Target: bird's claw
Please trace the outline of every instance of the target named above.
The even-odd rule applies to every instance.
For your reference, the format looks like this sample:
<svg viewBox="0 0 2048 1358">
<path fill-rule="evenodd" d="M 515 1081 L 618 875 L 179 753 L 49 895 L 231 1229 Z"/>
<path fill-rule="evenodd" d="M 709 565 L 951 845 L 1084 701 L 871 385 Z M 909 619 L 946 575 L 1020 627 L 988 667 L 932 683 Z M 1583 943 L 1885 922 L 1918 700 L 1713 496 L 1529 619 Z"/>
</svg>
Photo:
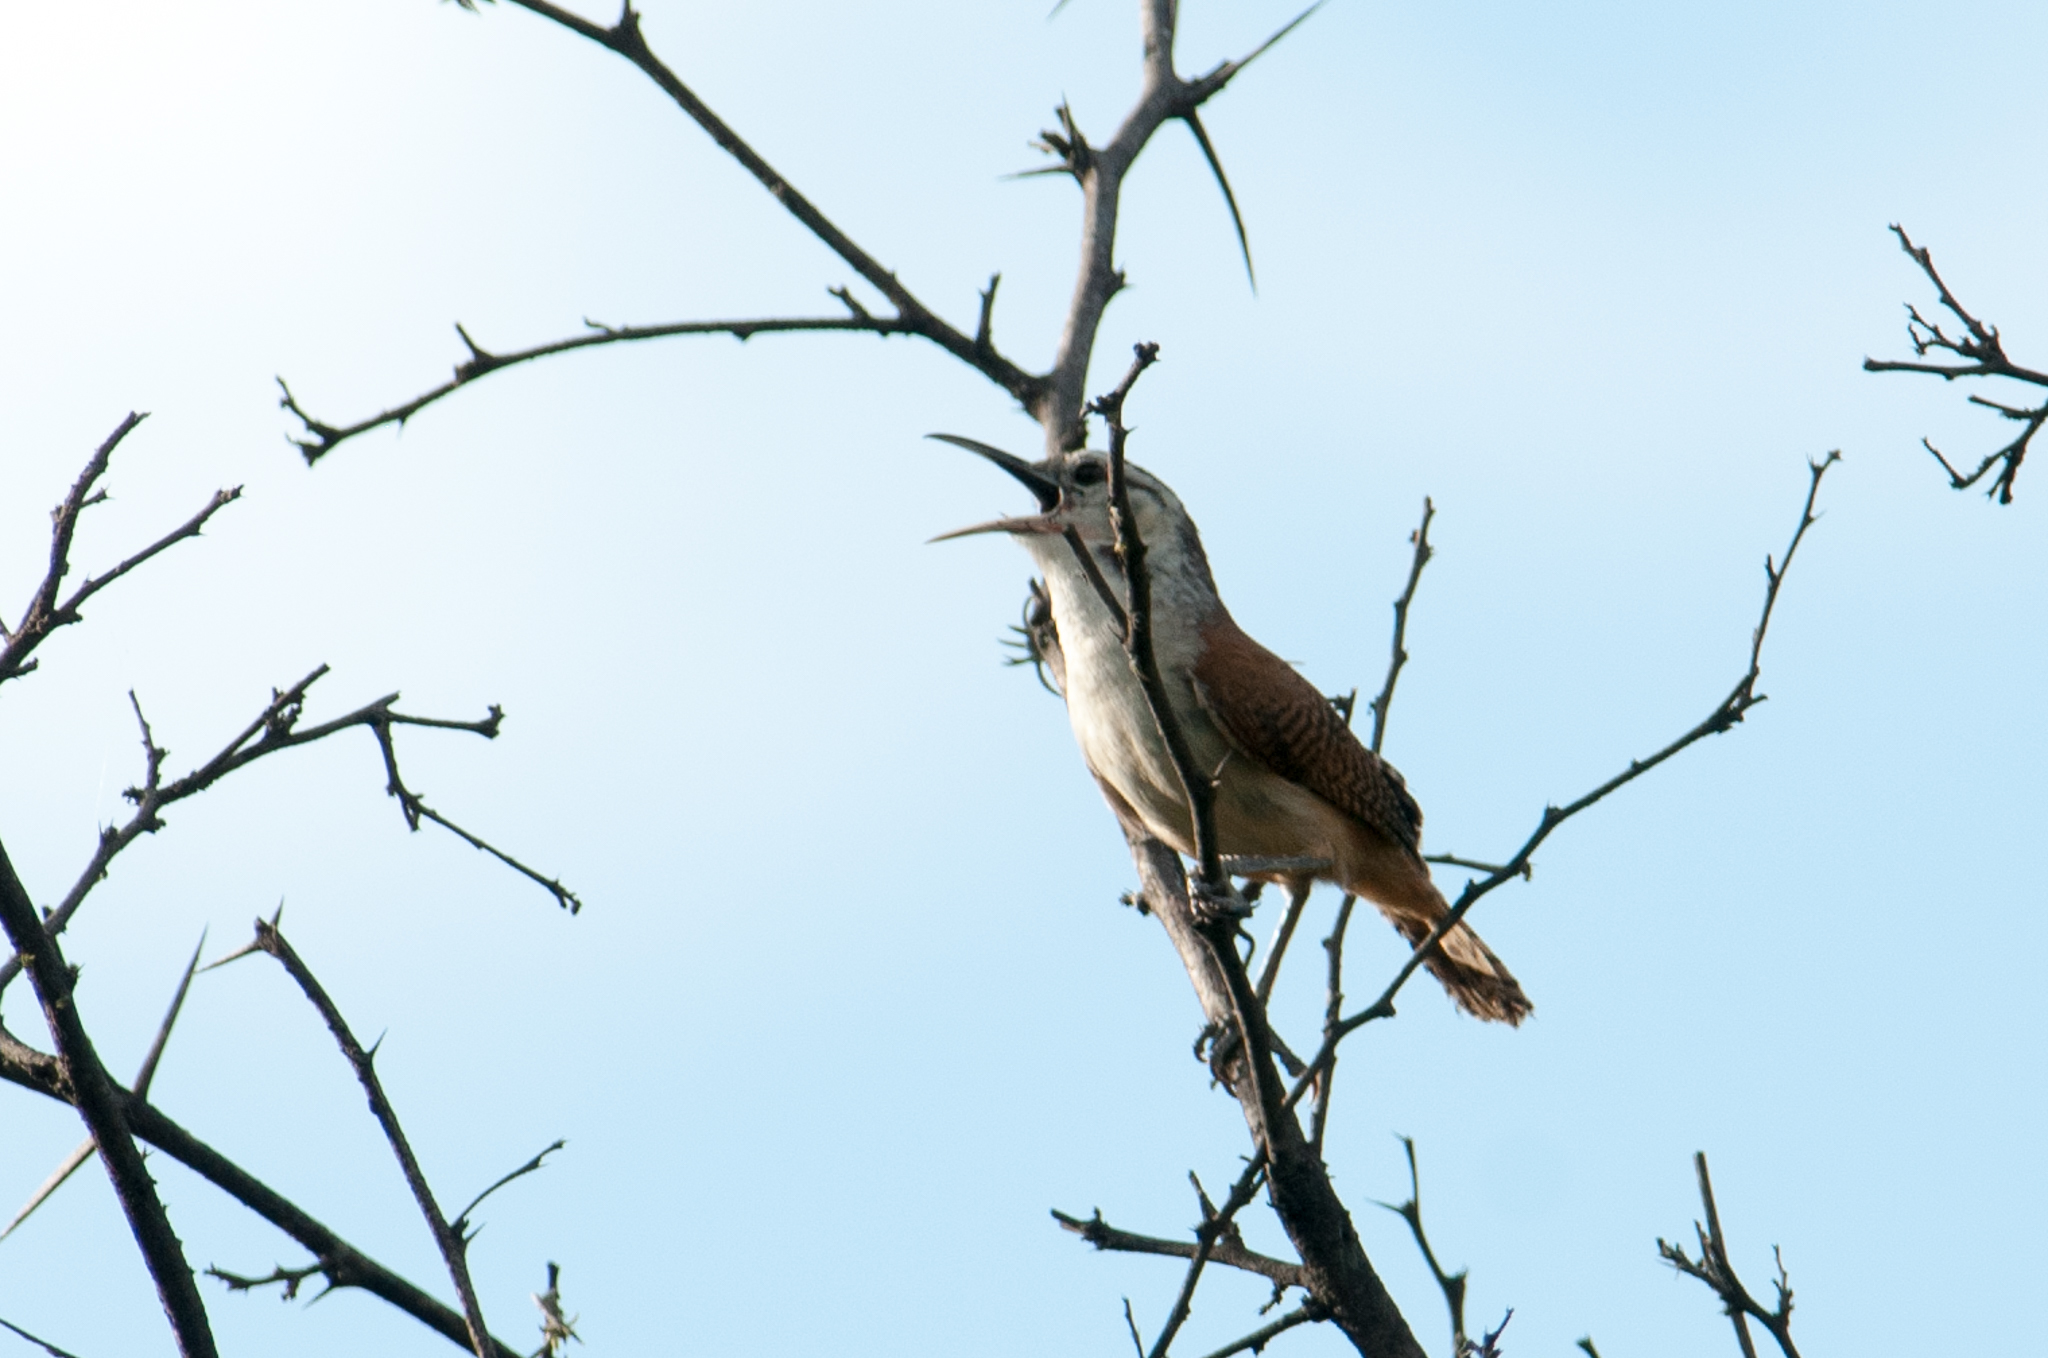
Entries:
<svg viewBox="0 0 2048 1358">
<path fill-rule="evenodd" d="M 1235 926 L 1252 916 L 1252 907 L 1241 894 L 1227 884 L 1217 888 L 1196 880 L 1191 884 L 1190 897 L 1191 910 L 1197 925 L 1207 928 L 1217 928 L 1228 924 L 1235 932 Z"/>
</svg>

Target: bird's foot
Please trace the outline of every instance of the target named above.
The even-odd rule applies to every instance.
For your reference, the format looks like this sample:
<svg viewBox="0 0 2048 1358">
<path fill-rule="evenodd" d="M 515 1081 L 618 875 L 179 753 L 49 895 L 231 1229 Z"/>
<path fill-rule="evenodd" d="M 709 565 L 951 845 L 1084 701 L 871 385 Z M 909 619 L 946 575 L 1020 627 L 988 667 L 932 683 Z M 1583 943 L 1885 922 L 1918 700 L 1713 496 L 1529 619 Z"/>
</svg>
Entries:
<svg viewBox="0 0 2048 1358">
<path fill-rule="evenodd" d="M 1227 883 L 1220 887 L 1214 887 L 1197 880 L 1190 883 L 1189 899 L 1192 913 L 1197 926 L 1212 929 L 1228 926 L 1234 934 L 1237 925 L 1251 916 L 1252 908 L 1242 895 Z"/>
</svg>

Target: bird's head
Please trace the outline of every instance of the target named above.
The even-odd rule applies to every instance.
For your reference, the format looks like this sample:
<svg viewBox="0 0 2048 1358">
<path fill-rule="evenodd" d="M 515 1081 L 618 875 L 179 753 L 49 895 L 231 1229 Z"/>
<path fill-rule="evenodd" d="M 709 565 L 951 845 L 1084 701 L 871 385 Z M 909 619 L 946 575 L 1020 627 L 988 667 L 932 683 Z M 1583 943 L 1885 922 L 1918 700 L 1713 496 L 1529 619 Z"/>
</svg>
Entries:
<svg viewBox="0 0 2048 1358">
<path fill-rule="evenodd" d="M 1109 515 L 1108 458 L 1103 452 L 1085 451 L 1034 463 L 969 438 L 937 433 L 929 437 L 958 446 L 989 460 L 1029 489 L 1038 500 L 1038 514 L 1001 517 L 937 536 L 932 542 L 1001 531 L 1028 543 L 1033 538 L 1065 536 L 1070 530 L 1092 548 L 1107 549 L 1115 543 Z M 1170 488 L 1142 468 L 1125 463 L 1130 500 L 1141 538 L 1149 545 L 1166 546 L 1194 536 L 1193 525 L 1184 507 Z"/>
</svg>

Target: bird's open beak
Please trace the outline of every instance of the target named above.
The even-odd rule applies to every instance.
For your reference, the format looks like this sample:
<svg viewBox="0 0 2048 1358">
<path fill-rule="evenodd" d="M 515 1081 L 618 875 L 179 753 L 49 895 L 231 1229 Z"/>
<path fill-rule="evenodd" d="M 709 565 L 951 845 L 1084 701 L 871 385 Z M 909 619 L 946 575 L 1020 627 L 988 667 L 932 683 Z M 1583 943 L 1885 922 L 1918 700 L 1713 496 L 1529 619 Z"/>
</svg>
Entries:
<svg viewBox="0 0 2048 1358">
<path fill-rule="evenodd" d="M 1034 516 L 1004 517 L 939 535 L 929 540 L 934 543 L 966 536 L 994 532 L 1027 535 L 1061 533 L 1063 527 L 1053 519 L 1053 512 L 1059 504 L 1061 493 L 1058 481 L 1037 467 L 1016 456 L 975 440 L 950 434 L 935 433 L 926 436 L 971 451 L 989 460 L 1031 490 L 1038 501 L 1041 514 Z"/>
<path fill-rule="evenodd" d="M 1057 535 L 1064 529 L 1048 515 L 999 518 L 938 535 L 928 540 L 927 545 L 972 535 L 1000 532 L 1018 535 Z"/>
</svg>

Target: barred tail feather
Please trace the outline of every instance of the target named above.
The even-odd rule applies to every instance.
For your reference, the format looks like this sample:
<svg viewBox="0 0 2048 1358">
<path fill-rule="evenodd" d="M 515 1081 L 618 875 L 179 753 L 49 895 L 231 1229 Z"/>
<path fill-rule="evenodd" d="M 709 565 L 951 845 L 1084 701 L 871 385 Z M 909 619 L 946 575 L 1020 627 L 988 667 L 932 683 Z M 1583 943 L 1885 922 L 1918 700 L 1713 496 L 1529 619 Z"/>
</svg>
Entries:
<svg viewBox="0 0 2048 1358">
<path fill-rule="evenodd" d="M 1509 970 L 1472 929 L 1461 921 L 1443 940 L 1439 950 L 1424 963 L 1462 1010 L 1482 1020 L 1502 1022 L 1515 1027 L 1533 1012 L 1533 1005 Z M 1425 940 L 1433 924 L 1412 932 L 1406 925 L 1401 928 L 1413 946 Z"/>
<path fill-rule="evenodd" d="M 1507 967 L 1468 925 L 1461 922 L 1444 937 L 1439 948 L 1424 964 L 1462 1010 L 1480 1019 L 1516 1026 L 1533 1012 L 1533 1005 Z M 1374 902 L 1412 947 L 1419 947 L 1450 910 L 1420 859 L 1407 854 L 1397 861 L 1389 853 L 1372 865 L 1377 869 L 1345 887 Z"/>
</svg>

